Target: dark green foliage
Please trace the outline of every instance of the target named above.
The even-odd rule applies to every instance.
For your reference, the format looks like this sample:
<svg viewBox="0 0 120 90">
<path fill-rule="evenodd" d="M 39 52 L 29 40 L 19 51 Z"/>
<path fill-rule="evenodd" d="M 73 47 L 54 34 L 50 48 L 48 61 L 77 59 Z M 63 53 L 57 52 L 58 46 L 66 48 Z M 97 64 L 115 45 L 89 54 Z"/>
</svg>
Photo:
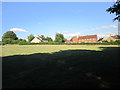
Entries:
<svg viewBox="0 0 120 90">
<path fill-rule="evenodd" d="M 2 62 L 2 86 L 3 90 L 6 88 L 15 88 L 13 89 L 20 88 L 68 88 L 98 88 L 119 88 L 119 75 L 120 77 L 119 68 L 119 54 L 120 48 L 116 47 L 117 48 L 111 47 L 105 47 L 107 48 L 103 48 L 103 51 L 85 50 L 67 50 L 58 52 L 51 54 L 46 53 L 42 53 L 27 55 L 17 55 L 13 56 L 3 57 Z"/>
<path fill-rule="evenodd" d="M 24 39 L 19 39 L 19 41 L 23 41 L 26 42 L 26 40 Z"/>
<path fill-rule="evenodd" d="M 104 43 L 108 43 L 108 41 L 106 40 L 101 41 Z"/>
<path fill-rule="evenodd" d="M 11 44 L 12 43 L 12 39 L 10 38 L 6 38 L 8 39 L 4 39 L 3 42 L 2 40 L 3 44 Z"/>
<path fill-rule="evenodd" d="M 24 39 L 13 40 L 11 39 L 5 39 L 2 43 L 2 45 L 9 44 L 20 44 L 20 46 L 22 42 L 22 45 L 27 43 L 28 42 Z"/>
<path fill-rule="evenodd" d="M 22 45 L 26 44 L 27 45 L 26 43 L 30 43 L 28 42 L 27 41 L 23 39 L 19 39 L 19 40 L 18 44 L 21 45 Z"/>
<path fill-rule="evenodd" d="M 57 33 L 56 32 L 55 38 L 55 42 L 65 42 L 65 39 L 63 34 Z"/>
<path fill-rule="evenodd" d="M 118 41 L 112 42 L 114 41 L 110 42 L 105 41 L 102 43 L 70 43 L 56 42 L 47 42 L 33 43 L 24 43 L 21 45 L 116 45 L 120 44 L 120 40 Z"/>
<path fill-rule="evenodd" d="M 28 40 L 29 42 L 33 40 L 34 38 L 34 36 L 32 34 L 28 36 Z"/>
<path fill-rule="evenodd" d="M 116 15 L 116 18 L 112 19 L 115 21 L 116 20 L 120 21 L 120 1 L 117 1 L 114 5 L 106 10 L 108 12 L 111 14 L 112 13 Z"/>
<path fill-rule="evenodd" d="M 43 36 L 42 34 L 41 37 L 45 38 L 44 34 Z"/>
<path fill-rule="evenodd" d="M 120 39 L 120 35 L 116 35 L 118 36 L 116 37 Z"/>
<path fill-rule="evenodd" d="M 52 38 L 50 37 L 45 38 L 49 41 L 47 42 L 53 42 Z"/>
<path fill-rule="evenodd" d="M 7 31 L 7 32 L 3 34 L 2 39 L 3 43 L 5 39 L 9 40 L 7 39 L 16 40 L 18 39 L 18 38 L 14 32 L 12 31 Z"/>
<path fill-rule="evenodd" d="M 64 40 L 64 42 L 68 40 L 65 38 L 64 38 L 63 42 Z"/>
<path fill-rule="evenodd" d="M 22 45 L 30 45 L 30 42 L 21 41 L 17 44 Z"/>
<path fill-rule="evenodd" d="M 102 41 L 104 39 L 102 38 L 101 38 L 97 41 Z"/>
<path fill-rule="evenodd" d="M 0 45 L 2 45 L 2 41 L 0 41 Z"/>
</svg>

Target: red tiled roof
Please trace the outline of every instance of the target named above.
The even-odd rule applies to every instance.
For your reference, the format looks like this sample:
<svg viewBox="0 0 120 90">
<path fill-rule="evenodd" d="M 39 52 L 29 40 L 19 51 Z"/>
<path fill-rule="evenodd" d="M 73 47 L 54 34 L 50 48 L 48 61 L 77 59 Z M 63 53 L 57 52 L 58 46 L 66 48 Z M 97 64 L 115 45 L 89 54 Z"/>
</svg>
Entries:
<svg viewBox="0 0 120 90">
<path fill-rule="evenodd" d="M 66 41 L 66 43 L 72 43 L 72 41 Z"/>
<path fill-rule="evenodd" d="M 77 38 L 75 39 L 79 39 L 75 36 L 71 38 L 71 40 Z"/>
<path fill-rule="evenodd" d="M 97 35 L 88 35 L 86 36 L 79 36 L 78 39 L 86 39 L 93 38 L 97 38 Z"/>
</svg>

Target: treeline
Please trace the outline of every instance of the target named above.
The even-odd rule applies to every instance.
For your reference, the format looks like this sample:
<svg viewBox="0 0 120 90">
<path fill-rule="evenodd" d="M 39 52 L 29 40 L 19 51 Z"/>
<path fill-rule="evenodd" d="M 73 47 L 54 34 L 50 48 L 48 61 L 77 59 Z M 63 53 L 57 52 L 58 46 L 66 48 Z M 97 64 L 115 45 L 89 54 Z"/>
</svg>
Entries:
<svg viewBox="0 0 120 90">
<path fill-rule="evenodd" d="M 24 39 L 18 39 L 18 38 L 14 32 L 12 31 L 8 31 L 5 33 L 4 34 L 2 37 L 2 42 L 0 42 L 0 44 L 5 45 L 6 44 L 10 44 L 25 45 L 119 45 L 120 44 L 120 40 L 116 41 L 109 41 L 111 42 L 105 41 L 101 43 L 65 43 L 66 40 L 68 40 L 64 38 L 63 34 L 56 33 L 54 42 L 50 37 L 45 38 L 48 39 L 48 42 L 33 43 L 31 43 L 31 41 L 34 37 L 32 34 L 28 36 L 28 41 L 27 41 Z M 44 37 L 44 35 L 41 35 L 41 37 Z"/>
<path fill-rule="evenodd" d="M 24 39 L 18 39 L 17 35 L 12 31 L 8 31 L 4 33 L 2 37 L 2 42 L 0 42 L 0 44 L 4 44 L 2 45 L 9 44 L 14 44 L 25 45 L 29 45 L 27 44 L 31 45 L 31 43 L 30 42 L 35 38 L 32 34 L 27 37 L 28 41 L 27 41 Z M 51 37 L 46 37 L 43 35 L 39 36 L 39 35 L 37 36 L 44 38 L 48 40 L 48 43 L 63 43 L 68 39 L 65 39 L 63 34 L 57 33 L 56 32 L 55 39 L 54 41 Z M 42 45 L 42 42 L 41 43 Z"/>
<path fill-rule="evenodd" d="M 28 42 L 24 39 L 18 39 L 17 35 L 12 31 L 7 31 L 7 32 L 3 34 L 2 38 L 2 42 L 0 44 L 4 45 L 7 44 L 20 44 L 24 43 L 24 44 Z"/>
</svg>

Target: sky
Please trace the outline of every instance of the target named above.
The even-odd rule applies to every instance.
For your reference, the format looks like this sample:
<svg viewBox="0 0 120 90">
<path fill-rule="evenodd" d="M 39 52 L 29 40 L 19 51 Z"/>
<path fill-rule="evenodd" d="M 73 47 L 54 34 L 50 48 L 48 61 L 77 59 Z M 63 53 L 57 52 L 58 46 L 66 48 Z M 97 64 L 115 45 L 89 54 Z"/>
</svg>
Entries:
<svg viewBox="0 0 120 90">
<path fill-rule="evenodd" d="M 118 22 L 116 21 L 113 22 L 113 18 L 116 16 L 114 14 L 110 14 L 105 10 L 114 4 L 114 2 L 2 2 L 2 33 L 0 37 L 6 32 L 9 31 L 14 31 L 18 38 L 26 39 L 27 41 L 27 37 L 31 34 L 33 34 L 35 36 L 39 35 L 43 35 L 46 37 L 48 36 L 53 38 L 54 40 L 56 32 L 57 33 L 60 33 L 64 35 L 65 38 L 70 39 L 74 36 L 94 35 L 98 35 L 99 39 L 101 37 L 107 37 L 110 35 L 114 35 L 118 34 Z"/>
</svg>

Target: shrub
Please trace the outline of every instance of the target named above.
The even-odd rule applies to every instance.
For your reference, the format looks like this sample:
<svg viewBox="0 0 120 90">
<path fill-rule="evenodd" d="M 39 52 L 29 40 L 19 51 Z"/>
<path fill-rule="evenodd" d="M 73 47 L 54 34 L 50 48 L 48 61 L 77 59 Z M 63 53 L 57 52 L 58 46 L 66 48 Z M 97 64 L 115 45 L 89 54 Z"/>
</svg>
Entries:
<svg viewBox="0 0 120 90">
<path fill-rule="evenodd" d="M 25 41 L 19 41 L 19 43 L 17 44 L 22 45 L 30 45 L 30 43 Z"/>
<path fill-rule="evenodd" d="M 2 42 L 5 44 L 11 44 L 12 43 L 12 39 L 8 38 L 9 39 L 4 39 Z"/>
</svg>

